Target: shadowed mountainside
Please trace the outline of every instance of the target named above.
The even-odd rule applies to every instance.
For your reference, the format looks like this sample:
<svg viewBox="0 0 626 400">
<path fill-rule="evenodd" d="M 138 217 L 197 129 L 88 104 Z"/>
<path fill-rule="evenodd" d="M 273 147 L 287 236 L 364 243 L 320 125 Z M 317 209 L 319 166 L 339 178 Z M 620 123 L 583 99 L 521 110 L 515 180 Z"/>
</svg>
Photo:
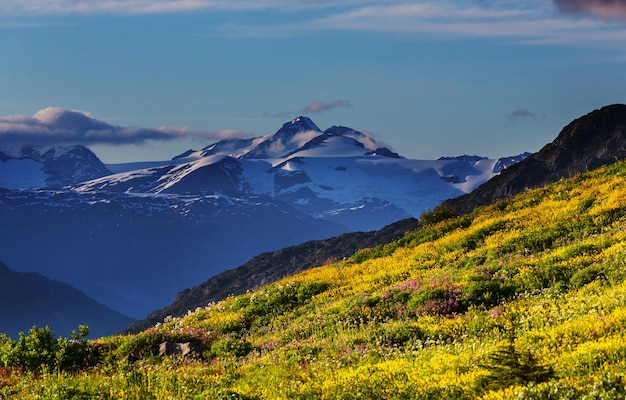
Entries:
<svg viewBox="0 0 626 400">
<path fill-rule="evenodd" d="M 41 327 L 48 325 L 56 331 L 64 335 L 68 335 L 81 324 L 88 325 L 93 336 L 99 336 L 112 334 L 122 329 L 130 323 L 132 319 L 97 302 L 80 291 L 64 283 L 50 279 L 38 273 L 24 273 L 11 271 L 4 263 L 0 261 L 0 326 L 0 332 L 5 333 L 10 336 L 17 337 L 20 331 L 26 332 L 35 324 Z"/>
<path fill-rule="evenodd" d="M 553 142 L 545 146 L 538 152 L 502 171 L 500 175 L 494 177 L 468 194 L 444 201 L 443 205 L 451 207 L 460 213 L 470 212 L 479 206 L 487 205 L 499 199 L 508 198 L 525 190 L 542 186 L 549 183 L 626 158 L 626 104 L 613 104 L 594 111 L 573 121 L 564 128 Z"/>
</svg>

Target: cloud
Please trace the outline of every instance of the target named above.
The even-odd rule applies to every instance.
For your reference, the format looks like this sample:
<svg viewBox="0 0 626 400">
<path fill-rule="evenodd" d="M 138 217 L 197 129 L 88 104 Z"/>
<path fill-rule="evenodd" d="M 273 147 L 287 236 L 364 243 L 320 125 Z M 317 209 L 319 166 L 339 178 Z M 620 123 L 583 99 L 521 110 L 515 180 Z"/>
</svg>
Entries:
<svg viewBox="0 0 626 400">
<path fill-rule="evenodd" d="M 302 146 L 311 140 L 320 135 L 320 131 L 303 131 L 295 133 L 289 142 L 294 144 L 298 147 Z"/>
<path fill-rule="evenodd" d="M 308 0 L 1 0 L 0 5 L 0 15 L 10 16 L 15 15 L 59 15 L 82 14 L 108 14 L 127 15 L 150 14 L 160 14 L 181 12 L 208 11 L 249 11 L 273 9 L 301 9 L 322 8 L 335 6 L 331 0 L 312 1 Z M 363 0 L 352 0 L 352 2 L 363 2 Z"/>
<path fill-rule="evenodd" d="M 376 140 L 373 133 L 366 131 L 358 132 L 360 131 L 353 131 L 345 134 L 345 136 L 352 138 L 362 143 L 366 148 L 370 150 L 374 150 L 385 147 L 390 149 L 392 148 L 380 140 Z"/>
<path fill-rule="evenodd" d="M 511 120 L 532 119 L 533 119 L 537 118 L 536 114 L 527 109 L 518 109 L 511 112 L 507 117 Z"/>
<path fill-rule="evenodd" d="M 563 17 L 562 13 L 555 13 L 553 1 L 564 0 L 530 0 L 523 2 L 504 0 L 478 1 L 473 2 L 449 1 L 398 2 L 372 1 L 366 4 L 353 4 L 348 7 L 327 10 L 308 20 L 302 20 L 292 23 L 254 27 L 233 25 L 223 28 L 231 29 L 233 34 L 270 35 L 272 32 L 277 35 L 290 35 L 311 32 L 347 31 L 398 34 L 423 38 L 429 36 L 441 40 L 447 38 L 493 38 L 513 40 L 520 44 L 534 44 L 539 45 L 554 44 L 580 46 L 594 44 L 614 51 L 621 48 L 626 48 L 626 33 L 621 25 L 615 26 L 588 18 L 575 20 Z M 222 31 L 224 35 L 229 31 Z"/>
<path fill-rule="evenodd" d="M 626 21 L 626 0 L 553 0 L 558 9 L 566 13 L 576 13 L 585 14 L 608 20 L 620 19 Z"/>
<path fill-rule="evenodd" d="M 301 110 L 302 113 L 318 113 L 331 110 L 336 108 L 343 107 L 351 107 L 351 103 L 346 100 L 336 100 L 329 103 L 322 102 L 320 101 L 316 101 L 308 105 Z"/>
<path fill-rule="evenodd" d="M 196 132 L 190 131 L 185 127 L 169 127 L 163 126 L 152 129 L 136 127 L 124 127 L 112 125 L 97 119 L 87 112 L 76 110 L 71 110 L 55 107 L 50 107 L 38 111 L 31 117 L 17 115 L 0 117 L 0 147 L 26 146 L 74 145 L 79 144 L 85 145 L 102 144 L 115 145 L 140 144 L 150 140 L 166 141 L 190 138 L 200 140 L 229 138 L 245 136 L 241 131 L 225 130 L 214 132 Z"/>
<path fill-rule="evenodd" d="M 626 32 L 621 24 L 617 26 L 590 18 L 572 19 L 563 17 L 563 13 L 581 13 L 610 20 L 626 19 L 626 0 L 527 0 L 522 2 L 511 0 L 476 0 L 472 1 L 448 0 L 435 1 L 431 0 L 412 1 L 402 0 L 344 0 L 340 2 L 329 0 L 75 0 L 0 0 L 0 28 L 41 20 L 40 16 L 71 15 L 130 15 L 205 12 L 221 12 L 224 23 L 205 27 L 206 36 L 265 37 L 307 35 L 333 31 L 356 31 L 397 34 L 419 37 L 431 36 L 439 40 L 443 38 L 493 38 L 514 40 L 521 44 L 543 45 L 548 44 L 583 46 L 594 45 L 613 51 L 626 49 Z M 271 12 L 262 18 L 237 18 L 259 12 Z M 28 21 L 1 20 L 16 16 L 27 17 Z M 273 18 L 275 12 L 284 17 L 288 12 L 289 18 Z"/>
</svg>

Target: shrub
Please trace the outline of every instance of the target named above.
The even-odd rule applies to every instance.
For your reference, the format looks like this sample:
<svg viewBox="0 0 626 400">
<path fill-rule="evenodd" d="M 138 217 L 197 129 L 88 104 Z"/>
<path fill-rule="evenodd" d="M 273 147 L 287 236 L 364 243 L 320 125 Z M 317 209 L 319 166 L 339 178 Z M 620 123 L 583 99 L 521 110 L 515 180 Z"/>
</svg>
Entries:
<svg viewBox="0 0 626 400">
<path fill-rule="evenodd" d="M 593 265 L 586 267 L 579 270 L 573 274 L 569 281 L 571 287 L 577 289 L 595 280 L 599 280 L 606 279 L 602 266 L 596 265 Z"/>
<path fill-rule="evenodd" d="M 479 380 L 479 386 L 487 390 L 495 390 L 504 388 L 515 385 L 525 385 L 532 382 L 536 383 L 545 382 L 551 378 L 554 374 L 552 368 L 540 364 L 533 354 L 529 351 L 520 352 L 515 348 L 513 340 L 509 340 L 505 345 L 488 356 L 487 363 L 479 366 L 488 370 L 488 374 Z"/>
<path fill-rule="evenodd" d="M 449 278 L 442 278 L 431 282 L 425 285 L 418 281 L 414 280 L 408 281 L 391 289 L 382 296 L 384 303 L 396 305 L 397 312 L 401 314 L 407 313 L 414 315 L 426 314 L 429 315 L 452 315 L 458 312 L 462 311 L 462 300 L 461 296 L 462 292 L 460 288 L 451 282 Z"/>
<path fill-rule="evenodd" d="M 230 356 L 241 357 L 246 356 L 252 349 L 252 345 L 246 340 L 238 336 L 228 336 L 213 343 L 207 355 L 209 358 L 218 357 L 226 357 Z"/>
<path fill-rule="evenodd" d="M 379 333 L 380 337 L 379 338 L 382 343 L 391 346 L 401 346 L 408 342 L 424 339 L 424 332 L 419 327 L 405 324 L 396 325 Z"/>
<path fill-rule="evenodd" d="M 441 205 L 436 207 L 432 210 L 427 211 L 421 214 L 419 218 L 420 223 L 425 226 L 431 225 L 459 216 L 456 210 L 448 206 Z"/>
<path fill-rule="evenodd" d="M 98 361 L 99 354 L 96 347 L 84 339 L 89 333 L 88 327 L 83 325 L 79 326 L 79 331 L 72 331 L 72 340 L 60 337 L 56 340 L 53 330 L 47 326 L 43 328 L 34 325 L 27 334 L 21 332 L 16 343 L 4 335 L 0 341 L 0 366 L 5 367 L 14 367 L 37 373 L 47 370 L 77 371 L 95 365 Z"/>
<path fill-rule="evenodd" d="M 325 282 L 307 282 L 297 283 L 292 282 L 285 284 L 274 284 L 258 292 L 251 295 L 241 296 L 235 301 L 233 307 L 240 310 L 244 313 L 249 324 L 256 323 L 262 323 L 275 316 L 280 315 L 296 308 L 304 304 L 314 296 L 325 291 L 330 285 Z"/>
<path fill-rule="evenodd" d="M 498 304 L 502 301 L 511 297 L 516 293 L 516 286 L 511 282 L 494 279 L 491 274 L 481 274 L 470 277 L 468 284 L 463 290 L 463 304 L 465 309 L 472 305 L 482 305 L 489 307 Z"/>
</svg>

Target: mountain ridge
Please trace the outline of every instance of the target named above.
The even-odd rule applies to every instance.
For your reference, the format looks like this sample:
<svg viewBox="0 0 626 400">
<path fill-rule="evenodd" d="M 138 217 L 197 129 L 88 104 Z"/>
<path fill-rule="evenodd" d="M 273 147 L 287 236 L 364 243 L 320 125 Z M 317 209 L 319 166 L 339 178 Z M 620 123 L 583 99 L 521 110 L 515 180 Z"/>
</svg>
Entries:
<svg viewBox="0 0 626 400">
<path fill-rule="evenodd" d="M 451 207 L 461 213 L 469 212 L 479 206 L 489 204 L 495 200 L 507 198 L 529 188 L 533 188 L 578 174 L 582 172 L 626 158 L 626 104 L 613 104 L 595 110 L 574 120 L 565 126 L 554 140 L 532 155 L 504 170 L 497 176 L 479 186 L 472 192 L 443 202 L 444 206 Z"/>
</svg>

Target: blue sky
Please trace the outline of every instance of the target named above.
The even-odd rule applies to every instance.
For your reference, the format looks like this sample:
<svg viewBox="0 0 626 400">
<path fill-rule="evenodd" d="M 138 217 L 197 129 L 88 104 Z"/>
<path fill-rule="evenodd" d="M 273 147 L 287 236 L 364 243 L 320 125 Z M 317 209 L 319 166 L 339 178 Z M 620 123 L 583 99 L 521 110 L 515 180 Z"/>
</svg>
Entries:
<svg viewBox="0 0 626 400">
<path fill-rule="evenodd" d="M 466 0 L 462 1 L 272 0 L 1 0 L 0 9 L 0 144 L 22 138 L 24 143 L 87 144 L 106 162 L 167 159 L 189 148 L 200 148 L 224 137 L 258 136 L 276 131 L 285 122 L 301 114 L 310 116 L 321 129 L 341 124 L 373 134 L 375 138 L 408 158 L 428 159 L 465 153 L 497 157 L 537 150 L 554 139 L 565 124 L 584 114 L 611 103 L 626 103 L 626 1 L 614 0 Z M 59 127 L 60 115 L 75 116 Z"/>
</svg>

